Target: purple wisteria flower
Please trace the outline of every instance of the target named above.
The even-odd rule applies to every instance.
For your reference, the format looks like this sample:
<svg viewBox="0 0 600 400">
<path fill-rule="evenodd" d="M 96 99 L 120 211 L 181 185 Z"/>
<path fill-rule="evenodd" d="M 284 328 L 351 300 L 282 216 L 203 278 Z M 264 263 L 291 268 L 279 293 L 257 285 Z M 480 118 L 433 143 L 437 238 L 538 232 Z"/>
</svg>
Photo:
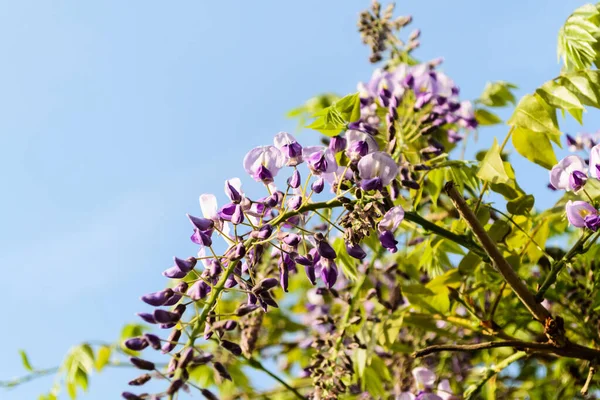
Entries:
<svg viewBox="0 0 600 400">
<path fill-rule="evenodd" d="M 267 184 L 273 182 L 275 176 L 284 164 L 284 157 L 281 151 L 276 146 L 259 146 L 249 151 L 245 157 L 243 163 L 245 170 L 257 181 Z"/>
<path fill-rule="evenodd" d="M 334 153 L 328 148 L 320 146 L 311 146 L 303 148 L 303 157 L 312 173 L 316 175 L 319 175 L 323 173 L 330 173 L 336 171 L 338 167 L 336 162 Z"/>
<path fill-rule="evenodd" d="M 569 191 L 575 191 L 581 188 L 579 185 L 582 176 L 587 174 L 587 168 L 583 159 L 575 155 L 571 155 L 564 158 L 556 165 L 552 169 L 549 173 L 550 178 L 550 182 L 554 188 Z M 578 178 L 571 178 L 575 172 Z"/>
<path fill-rule="evenodd" d="M 590 172 L 591 176 L 600 179 L 600 144 L 593 146 L 590 152 L 590 164 L 589 162 Z"/>
<path fill-rule="evenodd" d="M 598 216 L 598 212 L 590 203 L 583 201 L 575 201 L 569 200 L 566 204 L 566 212 L 569 223 L 575 227 L 582 228 L 586 227 L 595 231 L 600 227 L 600 219 Z"/>
<path fill-rule="evenodd" d="M 397 251 L 397 246 L 398 242 L 396 241 L 393 233 L 398 227 L 404 218 L 404 209 L 400 206 L 396 206 L 388 210 L 378 225 L 377 228 L 379 232 L 379 239 L 382 245 L 383 246 L 393 253 Z"/>
<path fill-rule="evenodd" d="M 368 154 L 379 150 L 377 143 L 374 138 L 370 135 L 356 130 L 350 130 L 346 132 L 346 154 L 350 160 L 357 161 L 361 158 Z"/>
<path fill-rule="evenodd" d="M 399 169 L 396 163 L 389 154 L 382 152 L 375 152 L 362 157 L 358 164 L 358 168 L 361 181 L 360 185 L 365 190 L 380 190 L 391 183 L 394 178 L 398 175 Z"/>
<path fill-rule="evenodd" d="M 280 132 L 275 136 L 274 140 L 274 144 L 277 149 L 279 149 L 284 159 L 285 165 L 291 166 L 295 166 L 303 162 L 302 146 L 300 145 L 292 135 L 286 132 Z"/>
<path fill-rule="evenodd" d="M 412 370 L 413 379 L 414 378 L 417 389 L 421 390 L 428 389 L 432 389 L 436 380 L 436 376 L 434 372 L 424 367 L 417 367 Z"/>
</svg>

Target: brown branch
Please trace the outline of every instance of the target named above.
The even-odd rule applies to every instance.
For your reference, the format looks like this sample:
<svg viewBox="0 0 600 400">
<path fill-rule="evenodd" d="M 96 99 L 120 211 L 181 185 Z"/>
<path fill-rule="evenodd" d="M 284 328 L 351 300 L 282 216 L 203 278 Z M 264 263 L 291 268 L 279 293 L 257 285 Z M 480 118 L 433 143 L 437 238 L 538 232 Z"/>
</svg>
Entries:
<svg viewBox="0 0 600 400">
<path fill-rule="evenodd" d="M 516 340 L 509 341 L 487 342 L 475 344 L 460 344 L 454 345 L 450 344 L 438 345 L 433 345 L 417 351 L 411 355 L 416 358 L 423 357 L 434 353 L 446 351 L 453 351 L 470 352 L 488 349 L 506 347 L 511 347 L 520 350 L 532 351 L 553 354 L 559 356 L 574 358 L 592 361 L 600 358 L 600 351 L 593 349 L 573 344 L 565 347 L 558 347 L 553 343 L 549 342 L 545 343 L 533 342 L 528 342 Z"/>
<path fill-rule="evenodd" d="M 452 181 L 446 183 L 445 190 L 459 213 L 471 229 L 474 235 L 478 240 L 498 271 L 517 296 L 533 316 L 544 325 L 547 319 L 552 319 L 551 315 L 541 304 L 537 302 L 534 296 L 528 289 L 510 265 L 502 255 L 495 243 L 487 233 L 454 185 Z"/>
</svg>

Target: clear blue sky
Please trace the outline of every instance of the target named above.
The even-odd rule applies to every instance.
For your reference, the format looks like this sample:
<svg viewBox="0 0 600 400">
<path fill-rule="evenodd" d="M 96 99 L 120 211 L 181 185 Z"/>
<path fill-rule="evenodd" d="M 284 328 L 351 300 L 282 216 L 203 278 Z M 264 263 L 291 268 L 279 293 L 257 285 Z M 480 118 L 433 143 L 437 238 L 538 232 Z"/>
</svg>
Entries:
<svg viewBox="0 0 600 400">
<path fill-rule="evenodd" d="M 250 147 L 270 142 L 277 131 L 295 129 L 295 121 L 285 120 L 284 113 L 319 92 L 332 91 L 342 94 L 353 92 L 358 81 L 369 79 L 372 67 L 355 31 L 356 15 L 369 1 L 169 1 L 60 1 L 46 2 L 22 0 L 3 3 L 0 19 L 0 168 L 2 191 L 0 198 L 0 292 L 3 298 L 0 331 L 0 379 L 23 374 L 17 350 L 26 348 L 35 367 L 48 367 L 59 363 L 71 344 L 90 339 L 114 340 L 123 324 L 134 320 L 133 313 L 142 308 L 138 296 L 164 286 L 160 272 L 170 265 L 172 255 L 187 256 L 195 253 L 185 212 L 199 213 L 198 195 L 210 191 L 221 196 L 224 179 L 244 175 L 241 160 Z M 421 59 L 445 56 L 444 70 L 460 85 L 463 98 L 477 98 L 487 80 L 506 80 L 520 85 L 519 95 L 528 92 L 559 73 L 555 51 L 557 30 L 579 1 L 506 0 L 501 2 L 400 0 L 399 12 L 415 16 L 414 26 L 423 29 Z M 116 399 L 132 372 L 117 371 L 92 377 L 90 393 L 84 399 Z M 520 159 L 520 181 L 527 190 L 544 196 L 537 204 L 549 205 L 552 198 L 543 189 L 547 181 L 547 172 Z M 0 392 L 0 400 L 33 399 L 52 385 L 48 378 L 9 392 Z M 481 130 L 478 147 L 489 146 L 494 135 L 504 137 L 505 127 Z M 588 131 L 600 129 L 598 117 L 593 111 L 584 117 Z M 309 132 L 300 134 L 306 144 L 313 138 Z"/>
</svg>

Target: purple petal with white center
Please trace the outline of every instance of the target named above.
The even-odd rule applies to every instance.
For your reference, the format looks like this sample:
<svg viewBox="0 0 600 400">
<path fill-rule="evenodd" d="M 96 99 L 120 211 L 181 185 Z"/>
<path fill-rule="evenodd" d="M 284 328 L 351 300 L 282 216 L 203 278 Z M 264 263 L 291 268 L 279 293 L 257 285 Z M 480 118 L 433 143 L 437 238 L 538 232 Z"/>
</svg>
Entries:
<svg viewBox="0 0 600 400">
<path fill-rule="evenodd" d="M 246 154 L 243 163 L 245 170 L 257 181 L 262 181 L 266 183 L 272 182 L 272 178 L 276 175 L 284 163 L 284 157 L 280 150 L 273 146 L 261 146 L 251 150 L 251 151 Z"/>
<path fill-rule="evenodd" d="M 570 224 L 576 227 L 581 228 L 586 227 L 586 217 L 598 215 L 598 211 L 590 204 L 584 201 L 575 201 L 569 200 L 565 205 L 566 210 L 567 218 Z"/>
<path fill-rule="evenodd" d="M 334 153 L 330 149 L 320 146 L 312 146 L 303 148 L 303 157 L 309 168 L 315 175 L 319 175 L 322 173 L 328 173 L 336 171 L 338 167 L 336 162 Z"/>
<path fill-rule="evenodd" d="M 433 388 L 434 382 L 435 384 L 436 377 L 435 373 L 427 368 L 423 367 L 417 367 L 412 370 L 412 374 L 414 378 L 417 388 L 421 390 L 424 389 L 429 389 Z"/>
<path fill-rule="evenodd" d="M 561 189 L 569 191 L 572 190 L 570 183 L 570 177 L 573 172 L 578 171 L 583 173 L 587 173 L 587 168 L 583 159 L 575 155 L 571 155 L 564 158 L 556 165 L 552 169 L 549 173 L 550 179 L 550 183 L 557 189 Z"/>
<path fill-rule="evenodd" d="M 395 231 L 398 227 L 404 218 L 405 212 L 401 206 L 395 206 L 388 210 L 382 219 L 377 226 L 380 233 L 382 233 L 385 231 Z"/>
<path fill-rule="evenodd" d="M 358 163 L 358 167 L 360 178 L 364 180 L 375 178 L 380 178 L 381 182 L 384 187 L 390 184 L 395 177 L 397 176 L 399 169 L 395 161 L 391 157 L 390 155 L 384 152 L 374 152 L 363 157 Z"/>
<path fill-rule="evenodd" d="M 594 177 L 598 179 L 600 179 L 600 144 L 598 144 L 593 147 L 590 152 L 590 174 Z"/>
</svg>

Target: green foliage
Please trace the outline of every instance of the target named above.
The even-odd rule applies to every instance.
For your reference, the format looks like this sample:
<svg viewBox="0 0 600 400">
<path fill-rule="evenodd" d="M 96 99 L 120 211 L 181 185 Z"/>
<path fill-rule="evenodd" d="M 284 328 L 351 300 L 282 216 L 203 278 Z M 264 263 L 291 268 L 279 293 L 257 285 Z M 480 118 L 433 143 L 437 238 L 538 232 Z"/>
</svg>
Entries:
<svg viewBox="0 0 600 400">
<path fill-rule="evenodd" d="M 479 171 L 477 173 L 477 177 L 485 181 L 493 183 L 505 183 L 509 182 L 509 178 L 504 168 L 504 165 L 500 155 L 500 148 L 495 138 L 492 146 L 486 154 L 480 165 Z"/>
<path fill-rule="evenodd" d="M 512 90 L 517 89 L 516 85 L 503 81 L 498 81 L 496 82 L 488 82 L 485 87 L 483 93 L 477 101 L 478 102 L 489 107 L 504 107 L 512 104 L 516 104 L 516 100 Z"/>
<path fill-rule="evenodd" d="M 598 57 L 597 49 L 600 32 L 599 24 L 600 22 L 600 13 L 597 6 L 592 4 L 587 4 L 577 9 L 569 16 L 564 25 L 559 31 L 557 52 L 559 59 L 562 58 L 566 70 L 579 70 L 588 68 L 597 61 Z"/>
<path fill-rule="evenodd" d="M 21 359 L 22 364 L 24 368 L 28 371 L 33 371 L 33 367 L 31 365 L 27 355 L 25 351 L 23 350 L 19 350 L 19 352 Z"/>
<path fill-rule="evenodd" d="M 360 117 L 360 101 L 359 94 L 355 93 L 344 97 L 334 102 L 329 106 L 313 114 L 314 121 L 305 127 L 316 130 L 325 135 L 330 137 L 338 135 L 346 126 L 350 122 L 357 121 Z"/>
</svg>

